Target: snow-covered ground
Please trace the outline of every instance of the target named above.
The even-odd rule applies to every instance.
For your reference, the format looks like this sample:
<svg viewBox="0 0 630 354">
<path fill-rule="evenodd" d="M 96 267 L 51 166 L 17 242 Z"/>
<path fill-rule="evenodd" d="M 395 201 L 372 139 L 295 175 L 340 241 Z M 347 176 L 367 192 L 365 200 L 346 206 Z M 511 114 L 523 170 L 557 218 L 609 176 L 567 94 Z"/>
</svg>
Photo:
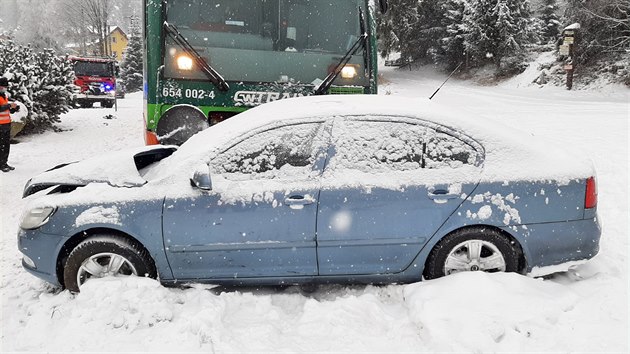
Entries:
<svg viewBox="0 0 630 354">
<path fill-rule="evenodd" d="M 559 274 L 545 280 L 510 274 L 467 273 L 410 285 L 371 286 L 325 286 L 308 295 L 293 286 L 285 289 L 212 289 L 206 285 L 183 289 L 161 287 L 155 280 L 118 278 L 89 281 L 78 296 L 57 290 L 23 271 L 16 245 L 17 227 L 23 202 L 20 198 L 23 186 L 30 177 L 57 164 L 143 144 L 142 97 L 136 93 L 121 101 L 119 112 L 103 109 L 74 110 L 62 117 L 62 132 L 26 137 L 12 147 L 10 162 L 17 170 L 0 176 L 0 261 L 1 283 L 0 352 L 305 352 L 628 352 L 628 132 L 630 90 L 616 86 L 603 92 L 569 91 L 556 88 L 525 88 L 515 79 L 498 87 L 481 87 L 451 80 L 433 100 L 468 111 L 471 119 L 482 115 L 556 141 L 593 159 L 598 172 L 599 212 L 603 225 L 600 255 L 573 272 Z M 418 71 L 385 69 L 381 94 L 429 97 L 445 77 L 424 68 Z M 103 118 L 112 113 L 115 119 Z"/>
</svg>

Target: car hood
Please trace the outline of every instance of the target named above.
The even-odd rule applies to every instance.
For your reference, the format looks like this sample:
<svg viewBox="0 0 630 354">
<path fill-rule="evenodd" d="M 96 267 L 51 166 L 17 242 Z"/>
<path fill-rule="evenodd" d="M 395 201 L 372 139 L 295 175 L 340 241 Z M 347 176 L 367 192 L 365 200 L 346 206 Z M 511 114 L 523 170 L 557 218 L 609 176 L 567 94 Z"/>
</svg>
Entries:
<svg viewBox="0 0 630 354">
<path fill-rule="evenodd" d="M 23 198 L 54 186 L 69 187 L 76 187 L 85 186 L 91 183 L 106 183 L 115 187 L 138 187 L 147 183 L 139 171 L 144 168 L 171 155 L 178 148 L 171 146 L 150 146 L 130 149 L 112 153 L 76 162 L 62 164 L 30 179 L 24 189 Z"/>
</svg>

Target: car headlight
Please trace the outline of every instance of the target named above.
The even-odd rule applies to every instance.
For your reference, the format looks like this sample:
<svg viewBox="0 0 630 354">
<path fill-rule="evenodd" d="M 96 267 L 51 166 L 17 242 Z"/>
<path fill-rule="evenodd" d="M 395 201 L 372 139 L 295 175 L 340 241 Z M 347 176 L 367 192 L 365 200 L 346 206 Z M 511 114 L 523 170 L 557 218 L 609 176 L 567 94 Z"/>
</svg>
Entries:
<svg viewBox="0 0 630 354">
<path fill-rule="evenodd" d="M 42 226 L 47 223 L 50 217 L 56 209 L 52 207 L 43 207 L 39 208 L 34 208 L 30 210 L 23 215 L 21 220 L 20 227 L 25 230 L 31 230 L 36 229 Z"/>
<path fill-rule="evenodd" d="M 345 79 L 351 79 L 355 78 L 358 75 L 357 68 L 354 66 L 347 65 L 343 67 L 341 71 L 341 77 Z"/>
<path fill-rule="evenodd" d="M 186 55 L 182 55 L 177 58 L 177 65 L 179 70 L 183 70 L 188 71 L 192 70 L 193 66 L 193 59 Z"/>
</svg>

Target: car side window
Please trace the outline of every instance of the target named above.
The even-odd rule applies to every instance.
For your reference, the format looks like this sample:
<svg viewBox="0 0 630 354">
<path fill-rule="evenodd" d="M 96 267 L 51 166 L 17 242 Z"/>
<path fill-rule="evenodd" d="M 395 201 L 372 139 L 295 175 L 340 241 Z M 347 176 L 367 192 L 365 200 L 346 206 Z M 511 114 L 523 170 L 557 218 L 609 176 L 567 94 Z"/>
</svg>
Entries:
<svg viewBox="0 0 630 354">
<path fill-rule="evenodd" d="M 455 137 L 445 133 L 441 133 L 431 129 L 429 133 L 425 139 L 426 143 L 425 158 L 425 168 L 431 169 L 448 167 L 453 168 L 457 168 L 466 165 L 475 165 L 479 157 L 477 151 L 471 146 L 465 142 Z"/>
<path fill-rule="evenodd" d="M 211 163 L 212 172 L 216 174 L 223 174 L 227 179 L 236 180 L 268 179 L 288 177 L 293 178 L 306 178 L 312 174 L 315 161 L 322 150 L 323 143 L 321 133 L 322 123 L 307 123 L 284 126 L 262 131 L 247 138 L 232 146 L 214 159 Z"/>
<path fill-rule="evenodd" d="M 417 169 L 456 168 L 466 164 L 475 165 L 478 160 L 478 154 L 474 148 L 465 142 L 451 135 L 438 131 L 434 128 L 415 123 L 396 121 L 345 120 L 341 122 L 336 122 L 334 130 L 336 152 L 329 165 L 331 169 L 342 168 L 359 170 L 365 172 L 408 171 Z"/>
</svg>

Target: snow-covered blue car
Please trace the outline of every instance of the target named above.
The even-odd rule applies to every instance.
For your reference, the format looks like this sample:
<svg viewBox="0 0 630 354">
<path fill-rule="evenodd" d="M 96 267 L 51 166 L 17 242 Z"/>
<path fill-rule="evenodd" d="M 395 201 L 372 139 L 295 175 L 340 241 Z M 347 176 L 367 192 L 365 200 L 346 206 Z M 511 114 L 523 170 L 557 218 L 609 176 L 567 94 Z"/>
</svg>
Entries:
<svg viewBox="0 0 630 354">
<path fill-rule="evenodd" d="M 164 285 L 197 282 L 230 285 L 329 283 L 403 283 L 435 278 L 462 271 L 513 272 L 538 275 L 564 270 L 597 255 L 601 230 L 597 215 L 597 195 L 594 169 L 590 160 L 534 136 L 467 113 L 455 112 L 430 102 L 382 96 L 322 96 L 278 101 L 252 109 L 195 135 L 180 147 L 140 147 L 54 168 L 28 181 L 23 196 L 29 199 L 22 218 L 18 237 L 24 268 L 40 278 L 76 292 L 88 279 L 114 275 L 134 275 L 158 278 Z"/>
</svg>

